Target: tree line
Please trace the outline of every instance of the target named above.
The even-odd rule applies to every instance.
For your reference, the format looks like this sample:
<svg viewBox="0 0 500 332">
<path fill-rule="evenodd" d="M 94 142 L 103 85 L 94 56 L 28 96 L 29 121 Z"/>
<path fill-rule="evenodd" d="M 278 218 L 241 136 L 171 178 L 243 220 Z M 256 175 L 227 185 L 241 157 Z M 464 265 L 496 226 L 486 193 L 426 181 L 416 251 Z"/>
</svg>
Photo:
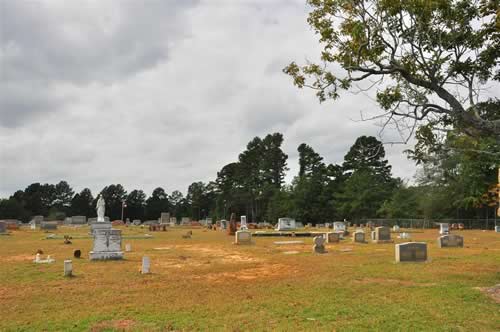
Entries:
<svg viewBox="0 0 500 332">
<path fill-rule="evenodd" d="M 143 190 L 136 189 L 129 192 L 120 184 L 112 184 L 105 187 L 99 192 L 106 200 L 106 214 L 112 220 L 121 219 L 122 202 L 126 203 L 125 218 L 147 220 L 159 218 L 161 212 L 168 212 L 178 218 L 188 216 L 195 220 L 206 218 L 227 219 L 232 211 L 239 215 L 246 215 L 249 221 L 258 222 L 265 221 L 273 223 L 280 217 L 288 216 L 304 223 L 320 223 L 336 220 L 356 220 L 368 218 L 482 218 L 493 217 L 496 200 L 493 188 L 496 182 L 497 163 L 500 149 L 494 140 L 473 138 L 457 133 L 448 136 L 444 144 L 435 144 L 431 132 L 406 154 L 420 166 L 415 184 L 409 185 L 400 179 L 392 176 L 391 166 L 386 158 L 384 145 L 373 136 L 358 137 L 340 164 L 329 164 L 310 146 L 304 143 L 298 146 L 299 162 L 299 171 L 290 184 L 284 182 L 288 158 L 281 148 L 284 139 L 281 133 L 269 134 L 263 138 L 255 137 L 238 156 L 238 160 L 222 167 L 214 180 L 207 183 L 195 182 L 188 187 L 186 195 L 177 190 L 169 194 L 161 187 L 154 189 L 149 198 Z M 65 180 L 55 184 L 34 183 L 22 190 L 17 191 L 7 199 L 0 199 L 0 219 L 13 218 L 28 221 L 35 215 L 43 215 L 49 219 L 62 220 L 66 217 L 75 215 L 96 216 L 95 207 L 97 198 L 87 187 L 77 194 Z"/>
</svg>

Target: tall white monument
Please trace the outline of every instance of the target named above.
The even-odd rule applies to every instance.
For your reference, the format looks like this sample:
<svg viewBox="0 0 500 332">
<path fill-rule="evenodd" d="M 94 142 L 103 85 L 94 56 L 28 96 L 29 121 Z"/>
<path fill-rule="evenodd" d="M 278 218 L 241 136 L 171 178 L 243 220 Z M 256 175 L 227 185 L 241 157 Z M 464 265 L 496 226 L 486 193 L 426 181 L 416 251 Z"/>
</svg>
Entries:
<svg viewBox="0 0 500 332">
<path fill-rule="evenodd" d="M 101 194 L 99 197 L 96 205 L 97 215 L 97 222 L 105 222 L 105 202 Z"/>
<path fill-rule="evenodd" d="M 98 260 L 121 259 L 123 258 L 123 252 L 121 249 L 122 236 L 121 235 L 121 230 L 116 229 L 112 229 L 112 226 L 110 222 L 106 222 L 104 217 L 105 211 L 105 202 L 102 196 L 100 195 L 96 206 L 97 214 L 97 222 L 92 224 L 91 225 L 91 232 L 94 238 L 93 245 L 93 249 L 89 254 L 91 260 Z"/>
</svg>

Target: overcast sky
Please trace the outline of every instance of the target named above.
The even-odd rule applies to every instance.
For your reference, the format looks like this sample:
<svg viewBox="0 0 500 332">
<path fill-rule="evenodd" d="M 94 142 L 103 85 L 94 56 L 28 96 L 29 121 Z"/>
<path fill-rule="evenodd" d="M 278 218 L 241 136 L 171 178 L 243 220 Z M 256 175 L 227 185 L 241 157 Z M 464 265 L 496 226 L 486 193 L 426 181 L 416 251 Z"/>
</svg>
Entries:
<svg viewBox="0 0 500 332">
<path fill-rule="evenodd" d="M 88 186 L 95 193 L 107 185 L 120 182 L 127 190 L 142 189 L 149 195 L 154 187 L 161 186 L 169 192 L 179 190 L 185 193 L 189 184 L 195 181 L 209 182 L 223 166 L 234 161 L 252 138 L 275 132 L 283 132 L 285 140 L 283 149 L 289 156 L 287 182 L 298 172 L 297 147 L 302 142 L 309 144 L 329 162 L 338 164 L 359 135 L 376 135 L 379 129 L 374 122 L 359 122 L 360 112 L 378 110 L 375 102 L 366 95 L 343 94 L 341 100 L 320 105 L 312 92 L 295 88 L 281 69 L 293 60 L 302 63 L 307 59 L 315 60 L 319 52 L 317 38 L 308 26 L 306 20 L 308 9 L 304 0 L 209 0 L 205 1 L 165 0 L 68 1 L 0 0 L 0 197 L 5 197 L 33 182 L 52 183 L 66 180 L 78 191 Z M 395 175 L 409 179 L 413 177 L 416 168 L 401 152 L 410 146 L 387 146 L 386 150 Z M 385 132 L 384 141 L 392 141 L 395 133 Z"/>
</svg>

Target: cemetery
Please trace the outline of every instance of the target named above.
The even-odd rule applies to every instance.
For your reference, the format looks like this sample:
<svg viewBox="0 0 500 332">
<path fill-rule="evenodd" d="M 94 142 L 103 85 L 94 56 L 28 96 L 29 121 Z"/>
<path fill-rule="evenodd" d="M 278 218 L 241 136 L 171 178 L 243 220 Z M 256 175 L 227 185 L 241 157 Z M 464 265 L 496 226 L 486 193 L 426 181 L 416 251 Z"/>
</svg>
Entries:
<svg viewBox="0 0 500 332">
<path fill-rule="evenodd" d="M 339 233 L 329 228 L 314 228 L 314 233 L 302 228 L 293 231 L 310 235 L 299 240 L 285 241 L 273 230 L 249 230 L 234 219 L 237 229 L 232 236 L 228 229 L 213 232 L 209 226 L 170 226 L 167 232 L 156 232 L 151 237 L 148 226 L 111 226 L 109 222 L 96 222 L 87 227 L 58 226 L 47 237 L 45 230 L 32 231 L 28 226 L 23 226 L 0 239 L 0 308 L 7 319 L 0 320 L 0 330 L 169 330 L 310 330 L 325 329 L 426 330 L 430 325 L 445 330 L 460 326 L 465 330 L 493 331 L 498 328 L 498 292 L 487 287 L 499 283 L 500 239 L 496 231 L 466 230 L 440 235 L 440 229 L 397 229 L 412 234 L 410 242 L 386 231 L 387 227 L 376 228 L 379 241 L 367 241 L 364 235 L 370 232 L 370 227 L 344 228 L 353 235 L 342 239 Z M 404 306 L 399 304 L 403 298 L 426 298 Z M 257 232 L 268 232 L 270 236 L 255 236 Z M 71 239 L 70 244 L 64 244 L 63 238 Z M 254 319 L 257 312 L 261 319 Z"/>
<path fill-rule="evenodd" d="M 0 332 L 29 331 L 488 331 L 500 332 L 500 0 L 368 0 L 220 1 L 148 0 L 66 1 L 44 0 L 0 0 Z"/>
</svg>

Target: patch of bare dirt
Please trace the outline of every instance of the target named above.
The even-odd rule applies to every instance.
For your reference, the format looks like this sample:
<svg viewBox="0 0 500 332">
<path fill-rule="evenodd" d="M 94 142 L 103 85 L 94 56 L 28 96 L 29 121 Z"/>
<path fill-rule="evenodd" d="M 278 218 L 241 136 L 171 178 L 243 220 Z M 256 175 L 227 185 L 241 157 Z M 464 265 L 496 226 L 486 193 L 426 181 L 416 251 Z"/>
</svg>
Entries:
<svg viewBox="0 0 500 332">
<path fill-rule="evenodd" d="M 203 276 L 203 279 L 212 282 L 224 282 L 231 279 L 236 280 L 240 280 L 244 281 L 267 278 L 278 278 L 285 275 L 289 275 L 298 272 L 289 266 L 282 264 L 269 264 L 267 265 L 263 265 L 258 267 L 242 269 L 238 271 L 234 272 L 228 272 L 212 273 Z"/>
<path fill-rule="evenodd" d="M 480 291 L 494 300 L 495 302 L 500 304 L 500 284 L 497 284 L 497 285 L 490 287 L 476 287 L 476 289 L 480 290 Z"/>
<path fill-rule="evenodd" d="M 411 286 L 415 286 L 428 287 L 438 285 L 435 283 L 420 283 L 412 281 L 406 280 L 391 279 L 379 278 L 364 278 L 362 279 L 358 279 L 354 280 L 355 283 L 362 284 L 371 284 L 376 283 L 374 284 L 394 285 Z"/>
<path fill-rule="evenodd" d="M 132 320 L 109 320 L 107 321 L 103 321 L 98 323 L 93 326 L 92 325 L 91 331 L 94 332 L 98 332 L 113 329 L 121 331 L 128 331 L 133 329 L 136 324 L 136 322 Z"/>
<path fill-rule="evenodd" d="M 26 255 L 17 255 L 13 256 L 3 257 L 0 261 L 13 262 L 29 261 L 33 261 L 35 257 L 35 255 L 28 255 L 24 254 Z"/>
</svg>

